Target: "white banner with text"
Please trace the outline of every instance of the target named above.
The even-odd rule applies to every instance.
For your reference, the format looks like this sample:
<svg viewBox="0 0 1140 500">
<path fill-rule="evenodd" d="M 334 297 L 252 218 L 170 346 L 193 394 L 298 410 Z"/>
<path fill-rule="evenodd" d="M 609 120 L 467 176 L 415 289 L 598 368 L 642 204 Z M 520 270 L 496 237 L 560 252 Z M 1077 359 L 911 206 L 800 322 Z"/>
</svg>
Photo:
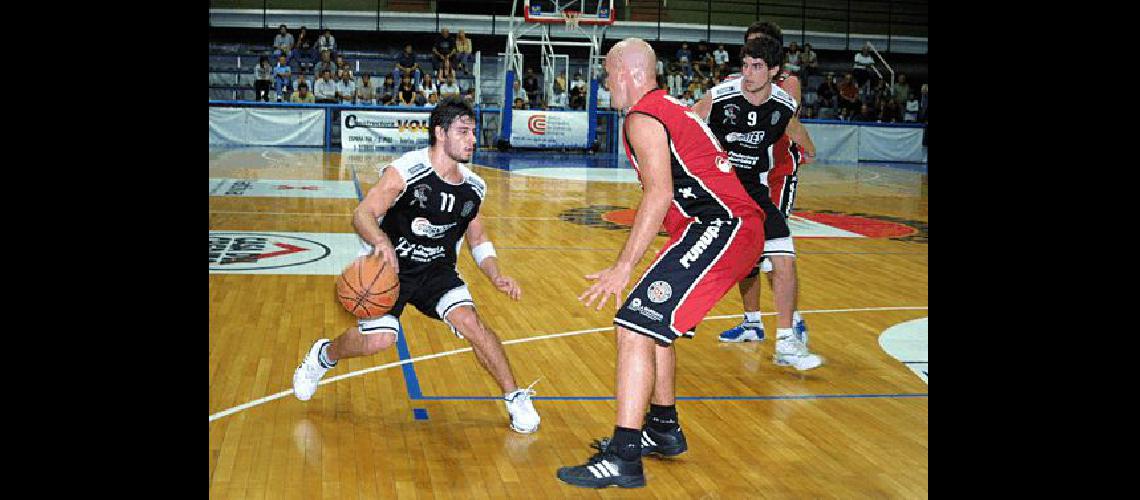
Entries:
<svg viewBox="0 0 1140 500">
<path fill-rule="evenodd" d="M 347 151 L 373 151 L 380 148 L 402 147 L 411 148 L 421 148 L 427 146 L 429 138 L 428 131 L 430 112 L 374 111 L 361 111 L 347 109 L 340 111 L 341 121 L 340 125 L 341 149 Z"/>
</svg>

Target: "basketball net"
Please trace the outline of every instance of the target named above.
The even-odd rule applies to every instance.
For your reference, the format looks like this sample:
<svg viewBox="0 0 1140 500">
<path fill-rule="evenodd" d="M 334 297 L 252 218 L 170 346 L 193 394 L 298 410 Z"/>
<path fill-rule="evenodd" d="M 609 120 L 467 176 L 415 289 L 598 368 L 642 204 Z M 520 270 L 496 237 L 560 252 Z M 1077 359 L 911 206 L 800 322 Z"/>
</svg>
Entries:
<svg viewBox="0 0 1140 500">
<path fill-rule="evenodd" d="M 567 30 L 575 30 L 579 28 L 580 12 L 572 10 L 566 10 L 562 12 L 566 27 Z"/>
</svg>

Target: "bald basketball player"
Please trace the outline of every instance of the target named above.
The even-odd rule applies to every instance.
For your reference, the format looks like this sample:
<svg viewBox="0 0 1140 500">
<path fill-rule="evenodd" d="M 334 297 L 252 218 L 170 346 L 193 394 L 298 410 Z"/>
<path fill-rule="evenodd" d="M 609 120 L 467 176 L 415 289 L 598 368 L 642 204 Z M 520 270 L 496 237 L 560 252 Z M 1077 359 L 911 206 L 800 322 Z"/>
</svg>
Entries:
<svg viewBox="0 0 1140 500">
<path fill-rule="evenodd" d="M 677 422 L 674 398 L 675 355 L 672 341 L 681 336 L 689 336 L 715 303 L 749 273 L 764 248 L 764 214 L 739 181 L 724 150 L 706 124 L 681 102 L 656 87 L 656 56 L 645 41 L 631 37 L 616 44 L 606 56 L 605 67 L 612 106 L 628 110 L 623 134 L 627 155 L 638 174 L 644 191 L 627 241 L 614 266 L 585 277 L 596 282 L 578 298 L 587 307 L 602 308 L 612 295 L 616 307 L 630 279 L 632 271 L 663 224 L 670 239 L 621 305 L 615 319 L 617 350 L 616 388 L 617 414 L 613 437 L 593 443 L 598 452 L 583 465 L 560 468 L 556 476 L 565 483 L 581 487 L 641 487 L 646 484 L 641 459 L 643 454 L 679 455 L 688 448 Z M 647 417 L 646 405 L 653 402 Z"/>
</svg>

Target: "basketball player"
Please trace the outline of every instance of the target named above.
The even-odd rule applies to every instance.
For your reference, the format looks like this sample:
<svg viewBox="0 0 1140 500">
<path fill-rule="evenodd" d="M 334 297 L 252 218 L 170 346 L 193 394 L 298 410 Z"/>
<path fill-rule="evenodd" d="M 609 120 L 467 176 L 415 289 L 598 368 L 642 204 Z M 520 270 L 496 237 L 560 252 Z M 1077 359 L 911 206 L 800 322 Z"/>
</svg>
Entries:
<svg viewBox="0 0 1140 500">
<path fill-rule="evenodd" d="M 310 400 L 322 376 L 342 359 L 371 355 L 395 344 L 399 328 L 399 316 L 409 302 L 427 316 L 444 321 L 456 335 L 469 341 L 479 362 L 503 390 L 512 430 L 526 434 L 536 431 L 541 421 L 532 404 L 533 389 L 518 389 L 500 340 L 475 311 L 473 298 L 455 266 L 460 242 L 466 236 L 474 261 L 499 290 L 517 301 L 522 293 L 516 281 L 500 272 L 496 255 L 478 212 L 487 190 L 484 181 L 461 163 L 469 162 L 474 148 L 475 115 L 470 105 L 457 96 L 443 98 L 429 116 L 429 147 L 406 153 L 383 170 L 379 183 L 371 189 L 354 211 L 353 224 L 364 245 L 361 255 L 377 256 L 398 271 L 401 293 L 391 310 L 383 317 L 362 320 L 334 340 L 318 339 L 313 345 L 294 374 L 294 393 L 299 400 Z"/>
<path fill-rule="evenodd" d="M 710 121 L 711 126 L 727 149 L 744 185 L 753 187 L 756 182 L 767 185 L 767 201 L 760 203 L 769 215 L 766 221 L 766 245 L 764 258 L 739 286 L 745 311 L 743 323 L 720 334 L 719 339 L 725 342 L 761 341 L 765 336 L 759 308 L 760 284 L 757 278 L 760 270 L 769 271 L 768 278 L 774 292 L 777 314 L 777 344 L 775 362 L 779 365 L 791 365 L 799 369 L 810 369 L 822 363 L 822 359 L 807 352 L 807 328 L 797 309 L 798 283 L 793 242 L 787 222 L 792 210 L 797 184 L 798 166 L 810 163 L 815 154 L 815 147 L 806 129 L 795 115 L 773 145 L 762 149 L 746 141 L 728 141 L 733 138 L 756 138 L 755 131 L 763 132 L 762 127 L 771 125 L 752 120 L 750 115 L 738 115 L 742 106 L 751 106 L 738 95 L 740 75 L 732 75 L 719 88 L 721 93 L 733 93 L 733 99 L 721 98 L 711 90 L 693 109 L 707 121 L 715 106 L 719 123 Z M 783 44 L 781 29 L 772 22 L 755 22 L 746 30 L 745 41 L 768 35 Z M 785 71 L 780 71 L 773 82 L 796 102 L 800 102 L 800 83 L 797 77 Z M 794 335 L 803 349 L 795 342 L 779 341 Z M 746 92 L 750 101 L 758 96 L 752 92 Z"/>
<path fill-rule="evenodd" d="M 764 249 L 764 215 L 734 174 L 726 154 L 709 129 L 687 106 L 656 87 L 654 50 L 643 40 L 631 37 L 616 44 L 604 60 L 612 106 L 628 110 L 624 133 L 627 156 L 639 175 L 644 192 L 628 239 L 614 266 L 585 277 L 597 281 L 578 298 L 588 308 L 596 302 L 599 311 L 612 295 L 616 306 L 630 280 L 632 269 L 640 260 L 662 223 L 671 238 L 625 299 L 615 317 L 617 352 L 616 383 L 617 415 L 613 438 L 593 444 L 599 451 L 583 465 L 560 468 L 557 475 L 563 482 L 582 487 L 640 487 L 646 484 L 640 457 L 651 452 L 671 456 L 684 452 L 688 447 L 677 423 L 674 396 L 675 354 L 672 341 L 681 336 L 691 337 L 696 326 L 719 299 L 750 272 Z"/>
</svg>

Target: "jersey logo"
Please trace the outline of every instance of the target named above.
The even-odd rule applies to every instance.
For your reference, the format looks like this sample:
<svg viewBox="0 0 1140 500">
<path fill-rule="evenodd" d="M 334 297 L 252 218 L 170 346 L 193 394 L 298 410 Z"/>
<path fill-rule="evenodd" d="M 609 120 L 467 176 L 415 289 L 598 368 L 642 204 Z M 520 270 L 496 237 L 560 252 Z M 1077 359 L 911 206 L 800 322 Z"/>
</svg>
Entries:
<svg viewBox="0 0 1140 500">
<path fill-rule="evenodd" d="M 732 164 L 728 158 L 723 156 L 717 156 L 715 162 L 716 167 L 721 171 L 725 173 L 731 172 L 733 167 Z"/>
<path fill-rule="evenodd" d="M 402 236 L 400 236 L 394 250 L 399 254 L 400 258 L 409 259 L 416 262 L 426 263 L 444 257 L 445 255 L 443 246 L 429 247 L 412 243 Z"/>
<path fill-rule="evenodd" d="M 460 216 L 462 217 L 466 217 L 470 215 L 474 207 L 473 201 L 469 200 L 464 203 L 462 208 Z"/>
<path fill-rule="evenodd" d="M 684 188 L 679 188 L 677 193 L 681 193 L 682 199 L 689 198 L 698 198 L 692 191 L 693 187 L 686 187 Z"/>
<path fill-rule="evenodd" d="M 771 125 L 776 125 L 779 120 L 780 116 L 780 112 L 777 110 L 773 112 L 771 121 Z"/>
<path fill-rule="evenodd" d="M 725 139 L 728 143 L 738 142 L 755 148 L 762 142 L 765 136 L 765 131 L 754 131 L 746 133 L 736 132 L 730 132 Z"/>
<path fill-rule="evenodd" d="M 736 120 L 737 118 L 736 114 L 739 109 L 739 106 L 735 104 L 728 104 L 724 107 L 723 111 L 725 116 L 722 120 L 722 124 L 726 124 L 735 125 L 737 124 Z"/>
<path fill-rule="evenodd" d="M 453 223 L 445 225 L 433 225 L 425 217 L 416 217 L 411 223 L 411 229 L 412 233 L 418 236 L 437 239 L 443 236 L 446 231 L 455 226 L 458 223 Z"/>
<path fill-rule="evenodd" d="M 418 204 L 421 209 L 427 209 L 427 199 L 432 187 L 424 183 L 416 186 L 413 194 L 414 198 L 410 201 L 410 205 Z"/>
<path fill-rule="evenodd" d="M 417 164 L 410 168 L 408 172 L 409 174 L 409 178 L 413 178 L 424 171 L 428 168 L 425 164 L 421 163 L 417 163 Z"/>
</svg>

